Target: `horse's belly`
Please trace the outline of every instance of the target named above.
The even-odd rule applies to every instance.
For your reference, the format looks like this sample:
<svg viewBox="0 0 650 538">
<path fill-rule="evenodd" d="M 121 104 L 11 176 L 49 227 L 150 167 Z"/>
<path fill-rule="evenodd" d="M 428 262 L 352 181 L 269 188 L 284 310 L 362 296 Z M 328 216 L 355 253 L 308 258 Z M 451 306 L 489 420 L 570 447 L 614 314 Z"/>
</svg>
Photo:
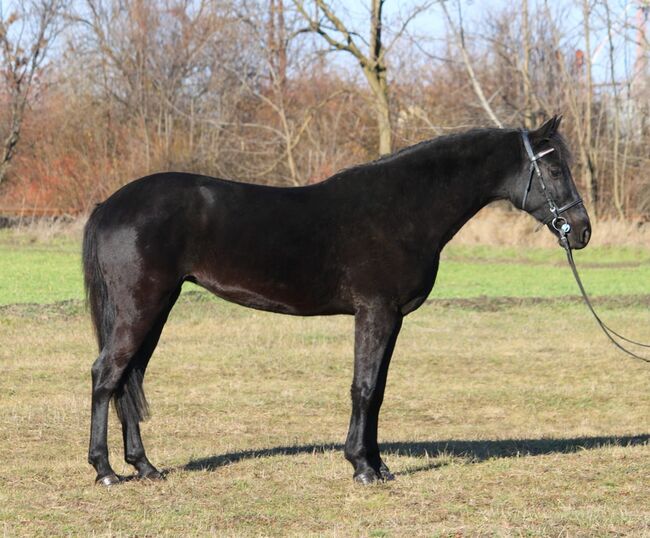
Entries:
<svg viewBox="0 0 650 538">
<path fill-rule="evenodd" d="M 339 284 L 340 265 L 332 260 L 332 249 L 325 237 L 305 225 L 258 215 L 254 227 L 249 222 L 234 227 L 230 222 L 233 218 L 220 223 L 213 223 L 208 227 L 211 232 L 206 240 L 193 243 L 188 250 L 188 259 L 193 260 L 187 268 L 200 285 L 227 300 L 252 308 L 297 315 L 314 315 L 340 312 L 344 301 Z"/>
<path fill-rule="evenodd" d="M 298 279 L 279 279 L 261 275 L 249 274 L 239 272 L 236 276 L 223 274 L 204 274 L 198 272 L 192 278 L 198 284 L 220 297 L 227 300 L 247 307 L 274 312 L 296 315 L 315 315 L 331 313 L 338 313 L 345 309 L 335 300 L 324 284 L 315 278 L 313 283 L 306 285 Z"/>
</svg>

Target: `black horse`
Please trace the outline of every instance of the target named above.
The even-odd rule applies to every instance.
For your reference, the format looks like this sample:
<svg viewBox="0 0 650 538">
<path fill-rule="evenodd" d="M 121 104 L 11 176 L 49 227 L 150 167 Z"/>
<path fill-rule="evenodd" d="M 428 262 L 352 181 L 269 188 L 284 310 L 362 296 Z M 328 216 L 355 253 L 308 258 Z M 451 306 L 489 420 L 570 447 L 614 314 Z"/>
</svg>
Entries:
<svg viewBox="0 0 650 538">
<path fill-rule="evenodd" d="M 85 228 L 83 250 L 85 282 L 100 352 L 92 368 L 92 409 L 89 461 L 97 471 L 97 481 L 107 486 L 119 481 L 108 461 L 107 420 L 109 402 L 112 397 L 123 429 L 125 460 L 136 467 L 139 477 L 160 479 L 161 475 L 146 457 L 138 425 L 148 412 L 142 386 L 145 370 L 184 281 L 194 282 L 225 299 L 251 308 L 302 316 L 344 314 L 355 315 L 355 351 L 351 419 L 344 454 L 354 467 L 354 478 L 362 484 L 393 477 L 380 456 L 377 440 L 378 415 L 383 398 L 390 359 L 404 316 L 423 304 L 435 281 L 441 249 L 474 214 L 493 200 L 506 199 L 528 212 L 558 235 L 561 221 L 572 248 L 584 248 L 590 237 L 590 223 L 571 176 L 567 147 L 557 130 L 561 118 L 555 117 L 529 134 L 513 129 L 487 129 L 446 136 L 412 146 L 377 161 L 343 170 L 320 184 L 296 188 L 278 188 L 245 184 L 183 173 L 160 173 L 129 183 L 95 208 Z M 541 182 L 531 183 L 534 162 Z M 544 184 L 542 175 L 552 179 Z"/>
</svg>

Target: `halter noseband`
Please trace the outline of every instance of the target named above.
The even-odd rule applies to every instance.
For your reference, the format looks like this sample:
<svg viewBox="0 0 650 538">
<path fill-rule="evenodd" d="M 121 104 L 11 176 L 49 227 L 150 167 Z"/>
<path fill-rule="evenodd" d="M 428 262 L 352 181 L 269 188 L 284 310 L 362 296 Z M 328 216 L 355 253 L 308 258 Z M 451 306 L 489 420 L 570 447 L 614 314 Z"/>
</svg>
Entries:
<svg viewBox="0 0 650 538">
<path fill-rule="evenodd" d="M 533 176 L 537 175 L 540 183 L 541 189 L 548 203 L 551 216 L 542 223 L 542 226 L 551 223 L 554 229 L 565 237 L 570 232 L 571 227 L 565 218 L 560 216 L 564 212 L 582 203 L 582 199 L 579 198 L 559 208 L 551 196 L 547 188 L 537 161 L 546 155 L 556 150 L 551 148 L 541 151 L 535 155 L 526 130 L 522 130 L 521 133 L 523 144 L 530 161 L 530 172 L 529 177 L 523 198 L 522 209 L 525 209 L 528 195 L 532 185 Z"/>
</svg>

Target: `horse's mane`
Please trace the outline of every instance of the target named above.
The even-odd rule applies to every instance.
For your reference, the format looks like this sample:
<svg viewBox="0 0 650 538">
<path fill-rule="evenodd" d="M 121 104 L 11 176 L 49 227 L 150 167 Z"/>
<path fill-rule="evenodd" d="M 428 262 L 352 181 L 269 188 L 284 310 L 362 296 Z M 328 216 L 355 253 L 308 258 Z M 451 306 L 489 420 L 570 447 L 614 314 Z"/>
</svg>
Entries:
<svg viewBox="0 0 650 538">
<path fill-rule="evenodd" d="M 332 177 L 338 176 L 345 173 L 364 170 L 379 165 L 388 164 L 398 159 L 412 155 L 419 154 L 424 150 L 428 153 L 433 153 L 439 149 L 447 149 L 450 144 L 464 142 L 468 139 L 473 139 L 482 135 L 487 135 L 501 133 L 503 134 L 517 132 L 520 130 L 509 128 L 504 129 L 494 128 L 476 128 L 470 130 L 443 135 L 422 141 L 410 146 L 405 147 L 371 161 L 346 167 L 336 172 Z M 572 162 L 572 154 L 565 139 L 560 133 L 555 132 L 548 141 L 551 145 L 558 153 L 561 159 L 569 164 Z"/>
<path fill-rule="evenodd" d="M 478 135 L 486 135 L 501 132 L 512 132 L 512 129 L 482 128 L 475 128 L 470 130 L 443 135 L 430 139 L 422 141 L 413 145 L 402 148 L 390 154 L 384 155 L 366 164 L 380 164 L 385 162 L 389 162 L 397 158 L 418 152 L 423 149 L 434 150 L 441 146 L 445 146 L 450 143 L 465 141 L 464 139 L 476 137 Z"/>
</svg>

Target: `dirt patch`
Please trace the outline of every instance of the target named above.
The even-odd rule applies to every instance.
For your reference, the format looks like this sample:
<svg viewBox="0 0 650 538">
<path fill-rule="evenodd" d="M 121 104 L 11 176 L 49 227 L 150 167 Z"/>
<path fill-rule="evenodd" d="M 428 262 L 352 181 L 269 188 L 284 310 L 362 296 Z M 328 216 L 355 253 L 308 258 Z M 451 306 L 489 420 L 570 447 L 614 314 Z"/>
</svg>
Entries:
<svg viewBox="0 0 650 538">
<path fill-rule="evenodd" d="M 56 317 L 72 318 L 85 312 L 85 306 L 82 300 L 71 299 L 47 304 L 31 303 L 20 303 L 5 305 L 0 305 L 0 315 L 4 316 L 19 317 L 25 317 L 33 319 L 46 319 Z"/>
<path fill-rule="evenodd" d="M 517 257 L 512 257 L 507 259 L 495 258 L 481 258 L 469 256 L 455 255 L 445 255 L 444 252 L 441 258 L 444 261 L 451 261 L 481 265 L 518 265 L 558 267 L 562 268 L 567 267 L 567 261 L 563 260 L 559 261 L 555 260 L 543 261 Z M 648 261 L 621 261 L 619 262 L 580 262 L 580 269 L 615 269 L 636 268 L 648 265 Z"/>
<path fill-rule="evenodd" d="M 575 295 L 548 298 L 542 297 L 492 297 L 482 296 L 470 298 L 435 298 L 426 300 L 425 305 L 491 312 L 495 312 L 520 307 L 526 307 L 538 305 L 561 307 L 570 304 L 582 304 L 583 300 L 581 296 Z M 73 299 L 46 304 L 30 303 L 20 303 L 0 306 L 0 316 L 23 317 L 34 319 L 46 319 L 56 317 L 70 318 L 88 314 L 83 300 Z M 650 307 L 650 294 L 638 295 L 622 295 L 591 298 L 593 305 L 612 309 L 636 307 Z M 210 294 L 197 291 L 185 292 L 179 299 L 179 302 L 198 303 L 211 303 L 216 301 Z"/>
<path fill-rule="evenodd" d="M 488 297 L 484 296 L 472 298 L 432 299 L 428 299 L 425 304 L 435 306 L 494 312 L 519 307 L 524 307 L 538 305 L 555 306 L 560 307 L 569 304 L 581 304 L 583 300 L 582 296 L 573 295 L 548 298 L 542 297 L 531 297 L 527 298 L 515 297 Z M 650 295 L 621 295 L 619 296 L 595 297 L 590 299 L 595 306 L 611 308 L 650 307 Z"/>
</svg>

